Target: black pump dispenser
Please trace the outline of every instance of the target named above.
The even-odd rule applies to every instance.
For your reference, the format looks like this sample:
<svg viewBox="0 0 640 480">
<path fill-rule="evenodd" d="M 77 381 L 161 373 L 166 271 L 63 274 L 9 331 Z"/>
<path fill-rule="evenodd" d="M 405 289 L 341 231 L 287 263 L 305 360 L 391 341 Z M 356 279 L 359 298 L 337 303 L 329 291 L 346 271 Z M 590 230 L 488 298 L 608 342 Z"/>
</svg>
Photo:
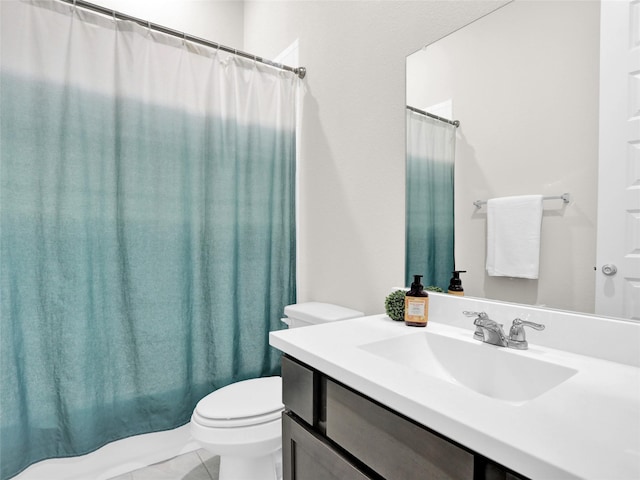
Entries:
<svg viewBox="0 0 640 480">
<path fill-rule="evenodd" d="M 462 273 L 466 273 L 466 271 L 453 271 L 453 276 L 450 280 L 450 283 L 448 289 L 448 293 L 450 294 L 462 296 L 464 295 L 464 292 L 459 274 Z"/>
<path fill-rule="evenodd" d="M 426 326 L 428 319 L 428 294 L 423 288 L 421 281 L 422 275 L 414 275 L 414 280 L 409 291 L 405 294 L 405 310 L 404 314 L 405 324 L 409 326 L 417 326 L 422 327 Z"/>
</svg>

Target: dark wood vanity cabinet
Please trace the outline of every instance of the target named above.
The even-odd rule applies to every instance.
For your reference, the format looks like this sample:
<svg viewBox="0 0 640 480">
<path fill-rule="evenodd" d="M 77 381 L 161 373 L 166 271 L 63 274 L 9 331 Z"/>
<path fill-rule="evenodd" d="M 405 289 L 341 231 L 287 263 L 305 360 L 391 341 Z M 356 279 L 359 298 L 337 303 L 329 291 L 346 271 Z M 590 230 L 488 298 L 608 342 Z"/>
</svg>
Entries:
<svg viewBox="0 0 640 480">
<path fill-rule="evenodd" d="M 409 480 L 415 479 L 486 480 L 524 480 L 524 478 L 416 423 L 286 355 L 282 357 L 283 401 L 286 409 L 283 418 L 283 480 L 362 480 L 366 479 Z"/>
</svg>

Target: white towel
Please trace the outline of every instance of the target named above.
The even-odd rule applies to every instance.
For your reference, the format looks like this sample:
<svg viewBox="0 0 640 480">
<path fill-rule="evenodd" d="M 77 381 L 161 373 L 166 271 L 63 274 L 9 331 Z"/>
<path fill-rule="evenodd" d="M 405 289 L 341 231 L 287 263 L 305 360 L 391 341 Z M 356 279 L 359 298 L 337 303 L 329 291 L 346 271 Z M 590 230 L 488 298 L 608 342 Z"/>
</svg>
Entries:
<svg viewBox="0 0 640 480">
<path fill-rule="evenodd" d="M 489 276 L 504 276 L 537 279 L 539 271 L 540 237 L 543 207 L 542 203 L 543 195 L 523 195 L 490 199 L 487 203 L 487 248 L 486 269 Z"/>
</svg>

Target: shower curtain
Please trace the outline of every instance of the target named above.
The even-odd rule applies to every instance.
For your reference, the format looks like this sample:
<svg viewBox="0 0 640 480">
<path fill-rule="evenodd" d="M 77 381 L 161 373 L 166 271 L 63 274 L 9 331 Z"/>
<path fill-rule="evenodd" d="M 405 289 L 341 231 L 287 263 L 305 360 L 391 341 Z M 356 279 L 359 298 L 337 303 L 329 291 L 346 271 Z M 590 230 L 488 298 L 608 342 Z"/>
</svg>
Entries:
<svg viewBox="0 0 640 480">
<path fill-rule="evenodd" d="M 187 422 L 198 399 L 233 381 L 279 373 L 279 354 L 268 345 L 268 331 L 278 329 L 284 305 L 295 303 L 295 91 L 298 80 L 294 75 L 147 29 L 134 23 L 94 14 L 58 1 L 1 1 L 1 153 L 0 293 L 1 297 L 0 440 L 1 478 L 5 480 L 40 459 L 84 454 L 114 440 L 137 434 L 174 428 Z"/>
<path fill-rule="evenodd" d="M 446 291 L 454 264 L 454 181 L 455 127 L 447 123 L 406 109 L 407 136 L 406 183 L 406 253 L 405 280 L 408 287 L 411 283 L 414 275 L 423 275 L 423 285 L 439 287 Z"/>
</svg>

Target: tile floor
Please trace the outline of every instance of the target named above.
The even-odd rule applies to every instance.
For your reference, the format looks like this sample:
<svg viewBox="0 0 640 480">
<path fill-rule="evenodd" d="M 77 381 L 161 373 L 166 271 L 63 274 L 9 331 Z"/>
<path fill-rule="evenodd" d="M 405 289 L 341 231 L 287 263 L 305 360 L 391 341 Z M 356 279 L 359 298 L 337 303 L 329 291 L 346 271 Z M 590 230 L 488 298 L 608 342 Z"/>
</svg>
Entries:
<svg viewBox="0 0 640 480">
<path fill-rule="evenodd" d="M 205 450 L 199 449 L 147 467 L 115 477 L 109 480 L 217 480 L 219 468 L 219 457 L 211 454 Z"/>
</svg>

